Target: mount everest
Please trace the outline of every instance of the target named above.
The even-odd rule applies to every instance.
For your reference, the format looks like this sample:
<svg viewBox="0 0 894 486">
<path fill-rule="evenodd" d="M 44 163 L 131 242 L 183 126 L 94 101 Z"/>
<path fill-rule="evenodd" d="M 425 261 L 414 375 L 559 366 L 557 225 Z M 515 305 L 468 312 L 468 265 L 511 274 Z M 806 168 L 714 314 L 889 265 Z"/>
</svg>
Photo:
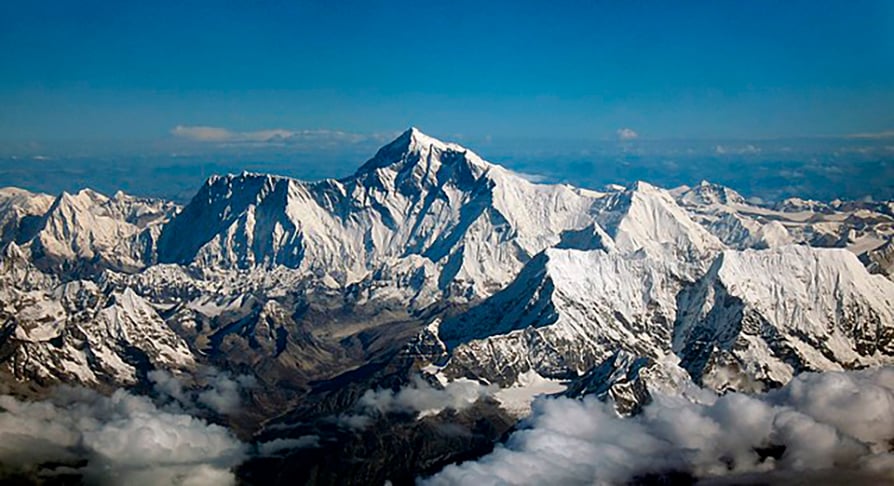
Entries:
<svg viewBox="0 0 894 486">
<path fill-rule="evenodd" d="M 441 142 L 412 128 L 381 149 L 350 177 L 312 182 L 254 173 L 210 177 L 186 206 L 117 193 L 110 198 L 90 190 L 53 197 L 12 188 L 0 189 L 0 362 L 0 382 L 7 392 L 27 398 L 39 398 L 55 385 L 75 383 L 105 391 L 120 387 L 151 391 L 151 372 L 164 369 L 188 383 L 197 369 L 207 366 L 251 376 L 259 383 L 246 397 L 252 406 L 221 420 L 248 436 L 280 441 L 331 433 L 345 441 L 347 432 L 321 419 L 346 417 L 367 390 L 406 387 L 419 374 L 436 389 L 467 379 L 498 390 L 450 420 L 475 424 L 475 414 L 510 424 L 539 393 L 609 397 L 621 413 L 636 413 L 658 393 L 679 393 L 696 386 L 719 392 L 763 392 L 781 387 L 803 372 L 852 370 L 894 363 L 894 282 L 890 281 L 894 203 L 783 201 L 774 205 L 754 205 L 731 189 L 706 183 L 666 190 L 644 183 L 598 190 L 534 183 L 455 144 Z M 446 451 L 434 447 L 420 463 L 431 469 L 456 461 L 506 432 L 508 424 Z M 403 433 L 411 437 L 435 433 L 413 422 Z M 357 479 L 379 479 L 378 473 L 357 470 Z"/>
</svg>

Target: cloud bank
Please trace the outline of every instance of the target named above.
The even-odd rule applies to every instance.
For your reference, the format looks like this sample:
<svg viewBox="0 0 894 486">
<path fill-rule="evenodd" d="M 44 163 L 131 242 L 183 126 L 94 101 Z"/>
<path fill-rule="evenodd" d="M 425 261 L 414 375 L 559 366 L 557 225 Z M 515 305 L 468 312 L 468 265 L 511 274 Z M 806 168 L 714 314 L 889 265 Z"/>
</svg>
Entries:
<svg viewBox="0 0 894 486">
<path fill-rule="evenodd" d="M 703 484 L 783 484 L 794 480 L 817 480 L 819 485 L 845 481 L 888 483 L 894 480 L 894 455 L 891 451 L 894 432 L 894 367 L 855 372 L 803 373 L 782 389 L 759 395 L 731 393 L 699 405 L 680 398 L 659 396 L 635 418 L 619 418 L 610 405 L 588 397 L 582 401 L 567 399 L 540 399 L 535 403 L 533 415 L 507 442 L 480 460 L 449 466 L 438 474 L 421 482 L 430 485 L 475 484 L 622 484 L 649 474 L 680 473 L 702 479 Z"/>
<path fill-rule="evenodd" d="M 44 477 L 64 474 L 82 478 L 89 484 L 176 484 L 202 485 L 232 484 L 236 480 L 230 469 L 243 461 L 250 453 L 274 451 L 283 444 L 259 444 L 253 449 L 241 442 L 226 428 L 193 416 L 208 411 L 226 415 L 238 411 L 247 392 L 256 386 L 254 377 L 232 374 L 212 368 L 199 370 L 198 377 L 201 386 L 187 389 L 181 379 L 166 371 L 156 370 L 149 373 L 155 398 L 133 395 L 120 388 L 109 397 L 82 387 L 59 387 L 46 401 L 28 402 L 0 394 L 0 480 L 10 473 Z M 305 439 L 304 446 L 313 445 Z"/>
<path fill-rule="evenodd" d="M 205 384 L 202 388 L 186 390 L 183 383 L 179 378 L 164 370 L 154 370 L 148 373 L 148 378 L 153 384 L 154 391 L 162 398 L 171 403 L 175 403 L 187 411 L 194 412 L 199 408 L 207 408 L 219 414 L 228 415 L 237 411 L 242 405 L 243 398 L 249 391 L 257 386 L 257 382 L 255 378 L 249 375 L 241 375 L 233 376 L 229 373 L 212 368 L 202 370 L 199 377 Z"/>
<path fill-rule="evenodd" d="M 140 485 L 171 484 L 195 485 L 212 484 L 234 484 L 235 478 L 229 469 L 242 462 L 248 449 L 225 428 L 189 415 L 159 409 L 148 397 L 134 396 L 120 389 L 108 397 L 83 388 L 60 388 L 49 401 L 37 402 L 24 402 L 10 396 L 0 396 L 0 461 L 8 472 L 18 472 L 46 477 L 70 474 L 82 476 L 88 484 L 117 484 Z"/>
</svg>

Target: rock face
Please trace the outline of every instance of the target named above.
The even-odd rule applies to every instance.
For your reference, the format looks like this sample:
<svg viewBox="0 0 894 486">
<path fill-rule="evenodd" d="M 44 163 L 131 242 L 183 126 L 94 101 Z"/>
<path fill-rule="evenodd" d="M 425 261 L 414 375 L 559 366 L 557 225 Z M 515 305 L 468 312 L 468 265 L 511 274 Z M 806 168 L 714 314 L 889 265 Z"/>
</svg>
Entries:
<svg viewBox="0 0 894 486">
<path fill-rule="evenodd" d="M 573 381 L 564 393 L 565 396 L 576 398 L 592 395 L 603 400 L 611 399 L 615 404 L 619 412 L 623 414 L 634 414 L 644 405 L 650 402 L 651 398 L 646 380 L 641 375 L 642 370 L 655 365 L 654 361 L 649 358 L 637 356 L 624 351 L 618 351 L 613 354 L 602 363 Z"/>
<path fill-rule="evenodd" d="M 613 401 L 622 412 L 635 414 L 655 390 L 684 394 L 697 384 L 718 390 L 752 391 L 784 384 L 800 371 L 849 369 L 894 362 L 894 285 L 891 281 L 892 204 L 790 200 L 773 207 L 752 203 L 729 188 L 709 183 L 667 190 L 643 182 L 598 192 L 561 185 L 536 184 L 465 149 L 410 129 L 382 149 L 348 178 L 311 182 L 254 173 L 210 177 L 187 206 L 117 194 L 110 198 L 89 190 L 52 197 L 15 189 L 0 189 L 0 384 L 26 391 L 61 383 L 79 383 L 94 387 L 146 387 L 151 369 L 190 372 L 207 365 L 257 378 L 245 416 L 228 419 L 241 430 L 274 440 L 302 428 L 333 430 L 332 417 L 351 409 L 370 387 L 397 388 L 419 373 L 435 384 L 466 377 L 497 388 L 499 402 L 517 404 L 539 393 L 593 394 Z M 510 425 L 488 428 L 479 419 L 508 420 L 494 400 L 459 415 L 473 436 L 442 435 L 445 417 L 423 423 L 406 418 L 383 448 L 402 458 L 415 441 L 437 436 L 439 441 L 414 461 L 427 467 L 464 456 L 451 447 L 484 449 Z M 332 436 L 352 444 L 352 457 L 361 458 L 380 437 L 374 434 L 355 436 L 339 430 Z M 269 476 L 281 481 L 290 461 L 272 461 L 278 469 Z M 323 475 L 340 472 L 337 460 L 316 471 Z M 356 477 L 380 481 L 379 472 L 363 469 Z M 408 478 L 403 462 L 387 466 Z M 328 454 L 308 456 L 330 462 Z"/>
<path fill-rule="evenodd" d="M 881 245 L 860 255 L 861 262 L 873 273 L 878 273 L 890 278 L 894 277 L 894 243 L 890 240 Z"/>
</svg>

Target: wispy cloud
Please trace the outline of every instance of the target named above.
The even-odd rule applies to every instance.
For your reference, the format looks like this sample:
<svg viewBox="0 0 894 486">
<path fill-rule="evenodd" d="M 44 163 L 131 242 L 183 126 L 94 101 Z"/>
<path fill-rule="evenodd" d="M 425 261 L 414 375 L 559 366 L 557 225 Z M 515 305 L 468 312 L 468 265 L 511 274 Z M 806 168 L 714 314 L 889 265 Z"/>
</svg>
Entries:
<svg viewBox="0 0 894 486">
<path fill-rule="evenodd" d="M 715 145 L 714 152 L 719 155 L 752 155 L 761 153 L 761 149 L 751 144 L 747 144 L 743 146 Z"/>
<path fill-rule="evenodd" d="M 206 126 L 185 126 L 179 125 L 171 130 L 171 134 L 177 137 L 183 138 L 195 141 L 208 142 L 221 142 L 233 140 L 239 134 L 223 128 Z"/>
<path fill-rule="evenodd" d="M 357 403 L 355 413 L 342 414 L 336 418 L 337 422 L 350 428 L 361 429 L 369 425 L 374 417 L 392 412 L 409 413 L 417 413 L 421 416 L 436 415 L 445 409 L 462 410 L 484 397 L 493 394 L 497 389 L 492 386 L 485 386 L 469 379 L 457 379 L 439 388 L 434 387 L 419 376 L 414 376 L 409 384 L 397 391 L 387 389 L 367 390 Z"/>
<path fill-rule="evenodd" d="M 393 134 L 360 134 L 334 130 L 293 130 L 278 128 L 250 131 L 237 131 L 222 127 L 193 125 L 178 125 L 171 130 L 171 134 L 178 138 L 195 142 L 208 143 L 248 144 L 269 144 L 316 143 L 355 143 L 370 140 L 380 141 L 388 139 Z"/>
<path fill-rule="evenodd" d="M 894 130 L 889 130 L 885 131 L 875 132 L 857 133 L 849 134 L 845 136 L 845 138 L 860 139 L 885 139 L 894 138 Z"/>
</svg>

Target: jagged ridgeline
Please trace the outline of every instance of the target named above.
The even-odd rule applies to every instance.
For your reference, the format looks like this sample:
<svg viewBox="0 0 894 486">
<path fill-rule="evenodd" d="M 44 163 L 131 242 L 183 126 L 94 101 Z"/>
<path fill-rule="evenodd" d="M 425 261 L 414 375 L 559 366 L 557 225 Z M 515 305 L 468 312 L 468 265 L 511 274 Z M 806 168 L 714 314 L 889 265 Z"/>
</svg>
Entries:
<svg viewBox="0 0 894 486">
<path fill-rule="evenodd" d="M 758 206 L 729 188 L 707 183 L 667 190 L 643 182 L 594 190 L 532 182 L 455 144 L 441 142 L 412 128 L 381 149 L 350 177 L 312 182 L 254 173 L 210 177 L 186 206 L 117 193 L 110 198 L 89 190 L 53 197 L 10 188 L 0 190 L 0 299 L 3 325 L 0 376 L 7 391 L 37 397 L 55 385 L 76 383 L 106 391 L 121 386 L 151 392 L 150 371 L 164 370 L 187 378 L 206 365 L 256 379 L 244 409 L 215 419 L 266 440 L 328 433 L 358 461 L 371 446 L 360 436 L 320 421 L 352 410 L 368 389 L 405 387 L 421 374 L 435 390 L 469 379 L 488 390 L 473 408 L 424 419 L 458 423 L 475 432 L 454 443 L 419 422 L 407 421 L 377 447 L 406 458 L 404 447 L 418 439 L 434 445 L 404 462 L 379 458 L 379 469 L 350 470 L 359 481 L 403 477 L 486 451 L 541 392 L 610 397 L 622 412 L 636 412 L 654 392 L 672 393 L 688 386 L 749 392 L 779 387 L 803 371 L 854 369 L 894 362 L 894 285 L 891 281 L 894 203 L 790 201 Z M 281 480 L 289 460 L 323 479 L 343 467 L 320 454 L 282 457 L 242 471 L 248 477 Z M 500 426 L 480 429 L 478 417 Z M 268 465 L 271 476 L 257 476 Z"/>
</svg>

